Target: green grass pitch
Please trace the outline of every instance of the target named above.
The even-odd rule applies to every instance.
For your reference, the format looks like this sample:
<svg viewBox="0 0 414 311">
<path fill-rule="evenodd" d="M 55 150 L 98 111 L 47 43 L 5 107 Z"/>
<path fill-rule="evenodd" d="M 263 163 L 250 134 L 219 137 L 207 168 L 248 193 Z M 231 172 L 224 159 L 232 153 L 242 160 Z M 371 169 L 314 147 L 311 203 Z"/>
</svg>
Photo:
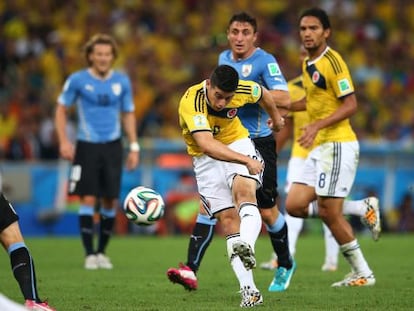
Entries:
<svg viewBox="0 0 414 311">
<path fill-rule="evenodd" d="M 224 237 L 216 236 L 207 252 L 198 275 L 199 287 L 197 291 L 187 292 L 180 286 L 169 282 L 166 276 L 166 269 L 186 260 L 187 236 L 162 237 L 136 235 L 114 237 L 107 249 L 115 268 L 110 271 L 101 270 L 87 271 L 83 269 L 83 255 L 79 238 L 27 238 L 25 243 L 29 246 L 35 261 L 40 295 L 59 311 L 101 310 L 99 311 L 132 310 L 162 311 L 167 310 L 239 310 L 240 296 L 238 292 L 238 284 L 227 259 Z M 363 252 L 376 276 L 377 283 L 374 287 L 358 288 L 330 288 L 331 283 L 340 280 L 349 270 L 348 264 L 341 257 L 338 272 L 321 272 L 324 254 L 323 236 L 313 233 L 300 237 L 297 247 L 296 259 L 298 268 L 287 291 L 282 293 L 269 293 L 267 288 L 273 276 L 273 272 L 254 269 L 256 283 L 264 297 L 264 304 L 255 309 L 264 310 L 414 310 L 414 235 L 383 235 L 378 242 L 373 242 L 367 234 L 358 236 Z M 13 300 L 22 302 L 22 298 L 17 284 L 12 275 L 8 256 L 4 253 L 0 257 L 1 270 L 0 291 Z M 262 235 L 256 245 L 256 255 L 259 263 L 268 259 L 270 255 L 270 244 L 266 235 Z"/>
</svg>

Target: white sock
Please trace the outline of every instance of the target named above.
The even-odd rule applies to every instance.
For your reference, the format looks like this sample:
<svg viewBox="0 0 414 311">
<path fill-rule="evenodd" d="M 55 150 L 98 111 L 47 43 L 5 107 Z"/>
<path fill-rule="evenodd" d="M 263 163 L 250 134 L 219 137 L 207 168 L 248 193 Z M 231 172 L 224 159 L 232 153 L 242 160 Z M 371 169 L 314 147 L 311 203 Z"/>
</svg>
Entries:
<svg viewBox="0 0 414 311">
<path fill-rule="evenodd" d="M 303 227 L 304 219 L 302 218 L 294 217 L 288 214 L 285 214 L 285 219 L 288 229 L 288 235 L 289 247 L 290 255 L 294 257 L 296 249 L 296 244 L 301 231 Z"/>
<path fill-rule="evenodd" d="M 240 203 L 239 214 L 241 220 L 240 227 L 240 240 L 247 242 L 251 246 L 254 252 L 255 243 L 260 233 L 262 226 L 262 222 L 261 217 L 257 206 L 253 203 L 246 202 L 241 204 Z"/>
<path fill-rule="evenodd" d="M 356 273 L 361 276 L 368 276 L 372 274 L 372 270 L 369 268 L 368 264 L 363 255 L 359 245 L 356 239 L 339 247 L 344 256 L 346 260 L 350 263 L 352 270 Z"/>
<path fill-rule="evenodd" d="M 329 228 L 323 223 L 324 236 L 325 244 L 325 263 L 329 263 L 333 265 L 337 266 L 338 263 L 339 247 L 338 243 L 337 243 L 335 238 Z"/>
<path fill-rule="evenodd" d="M 242 288 L 245 286 L 250 286 L 251 289 L 257 290 L 256 284 L 254 282 L 252 269 L 246 270 L 239 256 L 233 256 L 233 244 L 240 240 L 240 236 L 235 235 L 227 237 L 227 248 L 228 254 L 232 268 L 239 282 L 240 288 Z"/>
<path fill-rule="evenodd" d="M 309 218 L 314 218 L 319 217 L 318 209 L 318 205 L 316 200 L 310 203 L 308 207 L 308 214 Z"/>
<path fill-rule="evenodd" d="M 345 215 L 349 215 L 364 216 L 366 211 L 366 205 L 364 201 L 365 199 L 361 200 L 355 200 L 349 201 L 351 200 L 345 200 L 343 206 L 343 214 Z"/>
</svg>

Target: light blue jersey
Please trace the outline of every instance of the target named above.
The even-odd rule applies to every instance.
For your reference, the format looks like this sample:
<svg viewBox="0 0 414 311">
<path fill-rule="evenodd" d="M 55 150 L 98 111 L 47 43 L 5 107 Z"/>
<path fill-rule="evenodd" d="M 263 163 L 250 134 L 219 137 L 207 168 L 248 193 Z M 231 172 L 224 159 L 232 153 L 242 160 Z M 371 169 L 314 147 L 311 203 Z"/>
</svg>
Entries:
<svg viewBox="0 0 414 311">
<path fill-rule="evenodd" d="M 235 68 L 239 74 L 239 78 L 245 80 L 252 80 L 262 85 L 270 90 L 277 90 L 288 91 L 287 83 L 274 56 L 259 48 L 256 48 L 255 52 L 248 58 L 240 60 L 235 60 L 233 59 L 231 50 L 226 50 L 219 54 L 219 65 L 227 64 Z M 268 115 L 262 107 L 258 104 L 253 104 L 251 105 L 246 105 L 239 109 L 238 117 L 240 118 L 244 126 L 248 129 L 251 138 L 264 137 L 269 136 L 272 132 L 267 125 Z"/>
<path fill-rule="evenodd" d="M 74 73 L 67 79 L 64 85 L 62 93 L 58 96 L 58 103 L 67 107 L 77 104 L 78 124 L 77 140 L 95 143 L 101 143 L 113 141 L 121 137 L 121 131 L 120 112 L 134 112 L 134 106 L 132 96 L 131 83 L 129 77 L 121 72 L 113 71 L 109 77 L 103 80 L 95 77 L 86 69 Z"/>
</svg>

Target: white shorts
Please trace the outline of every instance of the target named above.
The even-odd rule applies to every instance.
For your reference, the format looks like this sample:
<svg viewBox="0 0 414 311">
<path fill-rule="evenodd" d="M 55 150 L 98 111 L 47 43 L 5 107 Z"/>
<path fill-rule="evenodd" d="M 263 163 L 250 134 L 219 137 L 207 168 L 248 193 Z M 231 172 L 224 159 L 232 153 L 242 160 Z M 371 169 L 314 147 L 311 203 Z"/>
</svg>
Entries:
<svg viewBox="0 0 414 311">
<path fill-rule="evenodd" d="M 313 149 L 308 156 L 305 162 L 302 172 L 299 177 L 295 177 L 294 182 L 303 183 L 315 188 L 315 192 L 319 196 L 341 197 L 344 198 L 348 196 L 352 187 L 355 177 L 359 159 L 359 145 L 357 141 L 352 142 L 333 142 L 320 145 Z"/>
<path fill-rule="evenodd" d="M 300 177 L 302 173 L 306 158 L 295 157 L 291 157 L 288 162 L 287 169 L 286 182 L 284 190 L 285 190 L 285 193 L 288 193 L 294 180 L 300 180 Z"/>
<path fill-rule="evenodd" d="M 193 157 L 194 170 L 197 182 L 198 189 L 205 209 L 209 216 L 213 217 L 214 214 L 228 208 L 234 207 L 234 205 L 231 191 L 234 177 L 237 175 L 245 176 L 256 180 L 258 189 L 261 185 L 261 175 L 250 175 L 246 166 L 241 164 L 222 161 L 214 159 L 206 155 L 203 155 L 198 157 Z M 257 157 L 262 158 L 256 152 L 254 145 L 250 139 L 244 139 L 238 140 L 227 146 L 231 149 L 240 153 L 253 157 Z"/>
</svg>

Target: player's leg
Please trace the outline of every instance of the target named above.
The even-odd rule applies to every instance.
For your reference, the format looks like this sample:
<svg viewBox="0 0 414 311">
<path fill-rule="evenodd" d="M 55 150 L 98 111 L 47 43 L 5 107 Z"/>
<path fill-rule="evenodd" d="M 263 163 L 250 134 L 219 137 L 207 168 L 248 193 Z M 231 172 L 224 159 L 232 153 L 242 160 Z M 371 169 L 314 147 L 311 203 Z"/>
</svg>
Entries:
<svg viewBox="0 0 414 311">
<path fill-rule="evenodd" d="M 186 264 L 180 263 L 178 268 L 169 268 L 167 271 L 168 278 L 174 283 L 181 284 L 186 290 L 196 290 L 198 286 L 196 274 L 200 266 L 201 261 L 214 235 L 214 226 L 217 220 L 214 218 L 213 214 L 217 207 L 221 206 L 220 199 L 229 196 L 230 191 L 224 177 L 220 163 L 207 156 L 203 156 L 194 159 L 194 166 L 195 174 L 202 204 L 203 213 L 198 216 L 196 224 L 190 237 L 187 252 L 187 260 Z M 231 198 L 227 206 L 234 206 Z"/>
<path fill-rule="evenodd" d="M 378 241 L 381 231 L 381 223 L 380 214 L 379 199 L 373 196 L 365 198 L 361 200 L 345 200 L 343 210 L 344 215 L 353 215 L 360 216 L 361 220 L 368 228 L 371 232 L 372 237 L 374 241 Z"/>
<path fill-rule="evenodd" d="M 118 198 L 120 191 L 122 168 L 123 164 L 122 149 L 122 145 L 120 139 L 100 146 L 101 162 L 101 184 L 100 193 L 102 194 L 101 207 L 99 211 L 100 217 L 100 222 L 98 238 L 98 247 L 96 252 L 98 268 L 111 269 L 114 268 L 109 258 L 106 254 L 106 250 L 111 237 L 113 233 L 115 223 L 116 211 L 118 204 Z"/>
<path fill-rule="evenodd" d="M 69 187 L 69 193 L 72 194 L 79 195 L 80 203 L 78 214 L 80 233 L 82 245 L 85 253 L 84 269 L 93 270 L 98 268 L 93 242 L 94 238 L 94 221 L 95 207 L 97 203 L 98 188 L 99 186 L 99 164 L 97 144 L 93 144 L 84 142 L 78 142 L 76 148 L 75 158 L 71 169 Z"/>
<path fill-rule="evenodd" d="M 288 228 L 288 232 L 289 248 L 292 256 L 294 257 L 296 252 L 296 244 L 301 231 L 302 231 L 304 220 L 303 218 L 294 217 L 289 214 L 286 211 L 285 216 Z M 305 162 L 305 158 L 299 157 L 291 157 L 288 162 L 286 179 L 285 194 L 289 193 L 293 181 L 298 179 L 302 172 L 303 167 Z"/>
<path fill-rule="evenodd" d="M 343 213 L 345 215 L 352 215 L 361 217 L 361 222 L 371 231 L 372 237 L 374 241 L 378 241 L 381 231 L 381 223 L 380 214 L 379 199 L 373 196 L 372 196 L 359 200 L 344 200 Z M 309 209 L 309 217 L 319 217 L 318 207 L 315 201 L 312 208 Z"/>
<path fill-rule="evenodd" d="M 191 234 L 187 251 L 187 260 L 186 265 L 192 269 L 196 273 L 199 268 L 204 255 L 212 240 L 214 235 L 215 226 L 217 221 L 215 218 L 211 218 L 205 211 L 204 207 L 200 206 L 200 210 Z M 208 202 L 202 202 L 203 206 Z"/>
<path fill-rule="evenodd" d="M 227 235 L 227 247 L 230 261 L 239 283 L 242 300 L 240 304 L 241 307 L 252 307 L 263 303 L 263 298 L 255 284 L 252 270 L 256 265 L 256 261 L 254 252 L 255 248 L 255 244 L 260 233 L 262 225 L 261 217 L 256 204 L 256 188 L 257 184 L 255 180 L 251 178 L 246 178 L 240 175 L 236 175 L 233 180 L 232 189 L 234 200 L 238 210 L 240 225 L 240 238 L 234 237 L 229 231 Z M 224 222 L 220 221 L 221 225 Z"/>
<path fill-rule="evenodd" d="M 296 252 L 296 247 L 297 241 L 302 230 L 304 222 L 303 218 L 294 217 L 287 213 L 285 215 L 285 220 L 287 224 L 288 230 L 288 235 L 289 249 L 292 257 L 294 257 Z"/>
<path fill-rule="evenodd" d="M 328 227 L 323 223 L 324 238 L 325 244 L 325 260 L 323 265 L 322 266 L 321 270 L 324 271 L 336 271 L 338 266 L 339 245 L 338 244 L 335 239 Z"/>
<path fill-rule="evenodd" d="M 26 307 L 32 308 L 41 306 L 46 310 L 55 310 L 46 303 L 48 302 L 42 302 L 39 297 L 37 289 L 35 268 L 33 260 L 27 247 L 26 246 L 18 224 L 18 217 L 14 210 L 2 193 L 0 193 L 0 212 L 1 216 L 0 227 L 0 240 L 5 250 L 7 251 L 10 258 L 11 267 L 15 278 L 19 285 L 21 291 L 25 300 Z"/>
<path fill-rule="evenodd" d="M 340 246 L 340 250 L 350 265 L 353 273 L 342 281 L 332 284 L 332 286 L 367 286 L 375 284 L 375 278 L 372 271 L 364 257 L 361 249 L 350 224 L 343 215 L 343 210 L 344 198 L 348 196 L 352 186 L 356 173 L 359 150 L 358 142 L 348 142 L 346 143 L 329 143 L 322 145 L 320 150 L 324 150 L 324 154 L 332 155 L 331 157 L 327 156 L 321 157 L 316 162 L 317 179 L 315 190 L 318 196 L 319 215 L 324 222 L 329 228 Z M 326 167 L 336 168 L 326 174 Z"/>
</svg>

